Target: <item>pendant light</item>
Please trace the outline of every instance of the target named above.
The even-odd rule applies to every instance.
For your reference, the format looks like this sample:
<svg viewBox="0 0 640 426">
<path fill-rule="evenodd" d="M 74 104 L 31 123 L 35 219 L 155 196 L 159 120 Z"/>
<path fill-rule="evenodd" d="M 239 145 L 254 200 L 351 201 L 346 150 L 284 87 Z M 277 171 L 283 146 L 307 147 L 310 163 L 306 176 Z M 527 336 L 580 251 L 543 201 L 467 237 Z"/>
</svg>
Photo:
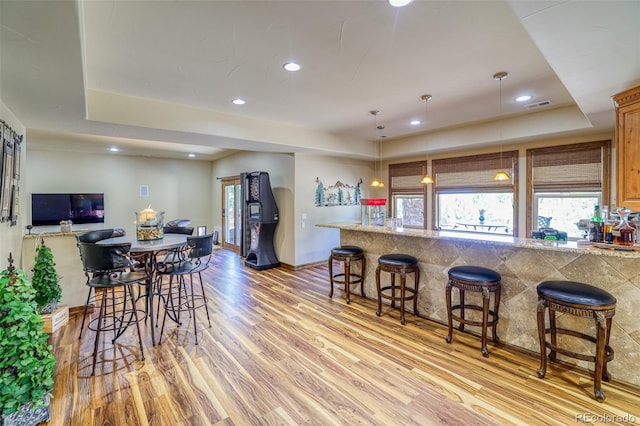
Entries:
<svg viewBox="0 0 640 426">
<path fill-rule="evenodd" d="M 499 128 L 500 150 L 500 170 L 494 175 L 493 179 L 497 181 L 502 181 L 509 180 L 510 178 L 509 174 L 503 170 L 502 155 L 502 80 L 507 79 L 508 73 L 503 71 L 503 72 L 494 73 L 493 78 L 494 80 L 498 80 L 499 84 Z"/>
<path fill-rule="evenodd" d="M 425 164 L 427 168 L 427 171 L 421 180 L 421 184 L 431 184 L 435 182 L 428 173 L 427 143 L 427 136 L 425 132 Z M 432 99 L 432 95 L 426 94 L 421 96 L 421 98 L 425 103 L 425 129 L 428 122 L 428 102 Z"/>
<path fill-rule="evenodd" d="M 378 166 L 378 161 L 380 161 L 380 173 L 382 168 L 380 156 L 381 152 L 380 141 L 377 137 L 377 131 L 381 128 L 385 128 L 382 126 L 377 126 L 377 115 L 381 112 L 378 110 L 372 110 L 368 112 L 374 117 L 374 139 L 376 143 L 376 147 L 377 153 L 376 159 L 374 163 L 374 178 L 369 185 L 372 187 L 379 188 L 383 188 L 384 184 L 378 175 L 379 171 Z"/>
</svg>

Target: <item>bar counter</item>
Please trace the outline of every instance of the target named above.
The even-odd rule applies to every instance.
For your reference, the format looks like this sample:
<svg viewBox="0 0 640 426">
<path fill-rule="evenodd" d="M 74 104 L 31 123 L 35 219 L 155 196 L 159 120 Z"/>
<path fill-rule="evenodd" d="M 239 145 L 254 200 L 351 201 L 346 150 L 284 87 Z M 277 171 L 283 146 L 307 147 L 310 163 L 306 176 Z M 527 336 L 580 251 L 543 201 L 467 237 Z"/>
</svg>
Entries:
<svg viewBox="0 0 640 426">
<path fill-rule="evenodd" d="M 502 293 L 499 313 L 498 334 L 501 342 L 539 354 L 536 317 L 537 297 L 536 286 L 544 280 L 566 280 L 582 282 L 604 289 L 616 297 L 617 301 L 611 337 L 611 343 L 616 358 L 608 365 L 611 378 L 640 386 L 640 321 L 634 316 L 640 313 L 640 251 L 604 249 L 590 246 L 579 246 L 576 242 L 546 241 L 498 235 L 450 231 L 437 231 L 364 225 L 349 223 L 329 223 L 316 226 L 339 229 L 341 245 L 358 245 L 365 251 L 367 267 L 364 289 L 368 298 L 376 298 L 375 273 L 378 257 L 383 254 L 402 253 L 416 257 L 420 264 L 420 285 L 418 301 L 419 316 L 447 324 L 445 289 L 448 278 L 447 272 L 450 267 L 464 265 L 483 266 L 497 271 L 502 277 Z M 595 335 L 594 320 L 559 313 L 558 325 Z M 558 340 L 566 347 L 582 353 L 592 353 L 595 346 L 571 337 L 559 335 Z M 559 360 L 593 370 L 593 364 L 558 355 Z M 481 304 L 480 295 L 467 292 L 466 303 Z M 407 323 L 411 322 L 412 315 L 408 304 Z M 479 327 L 466 327 L 473 332 L 479 332 Z M 452 345 L 456 344 L 455 336 L 459 331 L 455 330 Z M 480 358 L 480 343 L 478 339 L 478 355 Z M 352 303 L 357 303 L 357 297 L 352 297 Z M 408 285 L 412 285 L 412 279 L 408 277 Z M 458 295 L 454 291 L 454 305 Z M 360 294 L 357 287 L 354 294 Z"/>
</svg>

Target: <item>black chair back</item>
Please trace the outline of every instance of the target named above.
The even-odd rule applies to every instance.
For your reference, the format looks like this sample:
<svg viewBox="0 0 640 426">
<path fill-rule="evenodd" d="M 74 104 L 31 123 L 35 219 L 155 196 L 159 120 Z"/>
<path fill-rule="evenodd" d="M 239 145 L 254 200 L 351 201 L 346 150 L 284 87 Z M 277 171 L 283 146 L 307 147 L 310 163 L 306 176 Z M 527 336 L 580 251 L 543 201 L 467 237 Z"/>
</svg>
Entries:
<svg viewBox="0 0 640 426">
<path fill-rule="evenodd" d="M 121 228 L 116 228 L 114 229 L 106 229 L 89 231 L 76 236 L 78 242 L 89 243 L 95 243 L 102 240 L 117 237 L 125 236 L 126 234 L 125 230 Z"/>
<path fill-rule="evenodd" d="M 183 227 L 190 226 L 191 224 L 191 220 L 189 219 L 176 219 L 165 223 L 165 227 Z"/>
<path fill-rule="evenodd" d="M 177 234 L 192 235 L 194 230 L 194 227 L 188 226 L 164 226 L 163 230 L 165 234 Z"/>
<path fill-rule="evenodd" d="M 210 234 L 202 236 L 191 236 L 187 237 L 187 244 L 189 248 L 189 257 L 192 259 L 198 259 L 207 256 L 211 255 L 213 250 L 213 234 Z"/>
<path fill-rule="evenodd" d="M 113 271 L 121 271 L 130 268 L 131 264 L 130 260 L 127 256 L 131 247 L 131 243 L 109 244 L 99 244 L 79 242 L 78 245 L 85 272 L 96 274 L 107 273 Z"/>
</svg>

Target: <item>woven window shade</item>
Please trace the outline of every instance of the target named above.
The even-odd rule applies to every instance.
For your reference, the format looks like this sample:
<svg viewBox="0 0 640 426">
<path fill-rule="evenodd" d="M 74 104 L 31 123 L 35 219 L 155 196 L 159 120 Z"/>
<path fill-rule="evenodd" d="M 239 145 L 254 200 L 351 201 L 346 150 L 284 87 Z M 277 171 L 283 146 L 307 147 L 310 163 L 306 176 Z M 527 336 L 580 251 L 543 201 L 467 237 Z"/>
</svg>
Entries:
<svg viewBox="0 0 640 426">
<path fill-rule="evenodd" d="M 418 190 L 422 191 L 424 185 L 420 182 L 424 174 L 425 167 L 425 163 L 420 162 L 417 163 L 393 164 L 389 166 L 389 173 L 392 190 Z"/>
<path fill-rule="evenodd" d="M 514 164 L 517 159 L 517 151 L 503 152 L 502 155 L 493 154 L 465 157 L 461 157 L 437 160 L 434 160 L 433 164 L 436 190 L 440 191 L 449 189 L 453 190 L 498 189 L 513 188 Z M 513 178 L 505 181 L 497 181 L 493 179 L 494 175 L 499 171 L 505 171 Z"/>
<path fill-rule="evenodd" d="M 602 164 L 602 147 L 596 146 L 579 149 L 575 149 L 552 152 L 543 149 L 539 150 L 532 150 L 532 183 L 534 192 L 582 191 L 602 191 L 602 175 L 603 171 Z"/>
<path fill-rule="evenodd" d="M 422 189 L 423 185 L 421 182 L 423 175 L 411 175 L 407 176 L 391 176 L 391 189 Z"/>
</svg>

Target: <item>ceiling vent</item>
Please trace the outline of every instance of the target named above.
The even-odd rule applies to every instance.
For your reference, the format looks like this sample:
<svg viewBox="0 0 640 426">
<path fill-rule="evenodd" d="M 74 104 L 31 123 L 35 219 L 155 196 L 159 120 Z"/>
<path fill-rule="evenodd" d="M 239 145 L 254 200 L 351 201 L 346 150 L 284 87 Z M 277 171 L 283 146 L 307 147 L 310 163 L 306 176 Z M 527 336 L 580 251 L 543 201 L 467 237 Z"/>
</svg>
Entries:
<svg viewBox="0 0 640 426">
<path fill-rule="evenodd" d="M 550 100 L 547 100 L 543 101 L 527 105 L 526 104 L 526 108 L 531 109 L 547 106 L 551 104 L 551 102 Z"/>
</svg>

